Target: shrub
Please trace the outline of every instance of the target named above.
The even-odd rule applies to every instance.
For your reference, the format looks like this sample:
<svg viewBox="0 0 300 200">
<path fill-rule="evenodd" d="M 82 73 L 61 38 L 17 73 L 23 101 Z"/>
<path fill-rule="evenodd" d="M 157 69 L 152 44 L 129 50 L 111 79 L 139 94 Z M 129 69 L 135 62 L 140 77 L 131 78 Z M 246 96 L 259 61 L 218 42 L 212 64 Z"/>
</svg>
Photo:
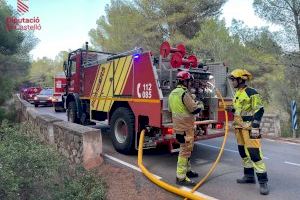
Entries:
<svg viewBox="0 0 300 200">
<path fill-rule="evenodd" d="M 1 124 L 2 120 L 7 120 L 11 122 L 16 122 L 16 113 L 15 104 L 14 106 L 13 101 L 7 101 L 5 104 L 0 106 L 0 122 Z"/>
<path fill-rule="evenodd" d="M 6 120 L 0 126 L 0 199 L 86 199 L 105 199 L 105 186 L 103 181 L 92 172 L 87 172 L 80 166 L 75 167 L 69 166 L 67 160 L 61 156 L 52 148 L 39 144 L 37 138 L 28 137 L 20 133 L 20 129 L 15 126 L 9 125 Z"/>
</svg>

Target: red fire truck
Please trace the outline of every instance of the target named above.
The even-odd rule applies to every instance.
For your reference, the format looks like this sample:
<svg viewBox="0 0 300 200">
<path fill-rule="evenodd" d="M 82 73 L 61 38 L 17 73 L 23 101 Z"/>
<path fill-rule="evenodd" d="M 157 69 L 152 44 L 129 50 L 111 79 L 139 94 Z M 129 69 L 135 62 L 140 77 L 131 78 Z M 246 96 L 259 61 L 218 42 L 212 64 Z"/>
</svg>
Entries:
<svg viewBox="0 0 300 200">
<path fill-rule="evenodd" d="M 194 56 L 185 57 L 185 48 L 182 44 L 172 49 L 169 44 L 165 42 L 161 46 L 159 58 L 154 59 L 150 51 L 144 51 L 141 49 L 135 49 L 124 53 L 116 54 L 88 50 L 88 46 L 86 43 L 86 49 L 79 49 L 69 53 L 68 59 L 64 64 L 64 68 L 67 79 L 66 96 L 64 105 L 67 110 L 68 121 L 85 125 L 91 122 L 107 121 L 111 129 L 110 134 L 111 139 L 114 146 L 117 151 L 127 154 L 135 151 L 138 146 L 139 133 L 145 128 L 148 130 L 144 143 L 144 148 L 155 148 L 160 145 L 167 145 L 171 152 L 176 150 L 179 146 L 176 140 L 172 127 L 171 115 L 168 109 L 168 96 L 172 89 L 176 88 L 176 75 L 179 70 L 188 70 L 194 75 L 194 88 L 193 92 L 196 98 L 204 102 L 205 108 L 201 115 L 199 115 L 195 124 L 196 135 L 195 140 L 219 137 L 224 136 L 224 130 L 223 126 L 225 121 L 224 112 L 221 101 L 216 95 L 216 85 L 220 89 L 222 94 L 225 98 L 226 104 L 231 104 L 231 99 L 228 90 L 226 78 L 227 68 L 223 63 L 209 63 L 205 66 L 199 65 L 198 59 Z"/>
<path fill-rule="evenodd" d="M 32 104 L 34 103 L 34 97 L 38 94 L 39 94 L 42 89 L 42 87 L 30 87 L 22 89 L 20 95 L 22 96 L 20 97 Z"/>
<path fill-rule="evenodd" d="M 55 112 L 61 111 L 65 111 L 63 104 L 62 98 L 65 93 L 66 85 L 66 77 L 64 73 L 65 72 L 59 72 L 61 73 L 57 73 L 54 78 L 54 91 L 52 100 L 53 106 L 55 110 Z"/>
</svg>

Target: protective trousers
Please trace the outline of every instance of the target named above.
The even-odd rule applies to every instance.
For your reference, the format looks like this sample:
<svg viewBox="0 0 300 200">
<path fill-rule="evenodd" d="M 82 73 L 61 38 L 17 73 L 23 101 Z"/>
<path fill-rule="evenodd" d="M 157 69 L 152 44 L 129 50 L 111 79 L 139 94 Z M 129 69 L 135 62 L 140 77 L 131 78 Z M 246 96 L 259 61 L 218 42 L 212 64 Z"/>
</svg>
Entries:
<svg viewBox="0 0 300 200">
<path fill-rule="evenodd" d="M 237 128 L 236 130 L 235 128 L 235 133 L 237 140 L 239 153 L 243 161 L 244 173 L 246 177 L 254 177 L 254 170 L 256 173 L 258 178 L 258 182 L 260 183 L 264 183 L 268 182 L 267 172 L 266 171 L 266 167 L 263 161 L 263 155 L 262 155 L 260 139 L 251 139 L 249 135 L 251 130 L 247 129 Z"/>
<path fill-rule="evenodd" d="M 179 141 L 180 143 L 180 148 L 178 157 L 176 174 L 177 178 L 182 179 L 183 179 L 186 177 L 186 173 L 191 170 L 190 158 L 192 150 L 193 150 L 194 142 L 194 129 L 190 129 L 190 130 L 184 132 L 184 141 Z"/>
</svg>

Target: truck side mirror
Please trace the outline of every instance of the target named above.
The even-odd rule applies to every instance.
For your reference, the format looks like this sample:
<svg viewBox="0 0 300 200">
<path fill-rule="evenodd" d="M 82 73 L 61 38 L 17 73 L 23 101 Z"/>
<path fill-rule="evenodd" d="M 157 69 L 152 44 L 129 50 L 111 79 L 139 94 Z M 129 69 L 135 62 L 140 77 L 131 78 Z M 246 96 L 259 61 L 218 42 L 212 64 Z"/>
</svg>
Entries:
<svg viewBox="0 0 300 200">
<path fill-rule="evenodd" d="M 68 62 L 64 61 L 63 66 L 64 71 L 66 72 L 67 70 L 67 63 Z"/>
</svg>

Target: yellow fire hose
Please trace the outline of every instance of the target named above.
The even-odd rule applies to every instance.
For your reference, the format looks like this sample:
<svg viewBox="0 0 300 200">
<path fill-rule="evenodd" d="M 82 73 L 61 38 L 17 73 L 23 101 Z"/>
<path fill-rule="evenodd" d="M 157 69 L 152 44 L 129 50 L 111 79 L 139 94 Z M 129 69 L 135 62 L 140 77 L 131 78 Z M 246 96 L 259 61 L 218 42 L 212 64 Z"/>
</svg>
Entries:
<svg viewBox="0 0 300 200">
<path fill-rule="evenodd" d="M 221 149 L 217 158 L 213 165 L 207 174 L 190 192 L 182 190 L 167 183 L 158 179 L 144 167 L 142 160 L 143 152 L 143 147 L 145 131 L 143 129 L 140 135 L 138 153 L 138 165 L 143 173 L 148 178 L 153 182 L 166 190 L 167 190 L 180 196 L 186 197 L 185 198 L 185 200 L 187 199 L 198 200 L 206 199 L 195 194 L 193 194 L 206 180 L 214 170 L 221 157 L 222 153 L 223 153 L 228 134 L 228 117 L 224 100 L 219 91 L 218 89 L 217 91 L 217 95 L 220 96 L 224 108 L 225 114 L 225 134 Z"/>
<path fill-rule="evenodd" d="M 139 143 L 138 156 L 138 165 L 143 173 L 147 177 L 153 182 L 166 190 L 167 190 L 180 196 L 181 196 L 194 200 L 205 200 L 205 199 L 197 195 L 187 191 L 182 190 L 167 183 L 158 179 L 151 173 L 145 168 L 142 162 L 143 150 L 143 146 L 145 130 L 143 130 L 140 135 Z"/>
</svg>

